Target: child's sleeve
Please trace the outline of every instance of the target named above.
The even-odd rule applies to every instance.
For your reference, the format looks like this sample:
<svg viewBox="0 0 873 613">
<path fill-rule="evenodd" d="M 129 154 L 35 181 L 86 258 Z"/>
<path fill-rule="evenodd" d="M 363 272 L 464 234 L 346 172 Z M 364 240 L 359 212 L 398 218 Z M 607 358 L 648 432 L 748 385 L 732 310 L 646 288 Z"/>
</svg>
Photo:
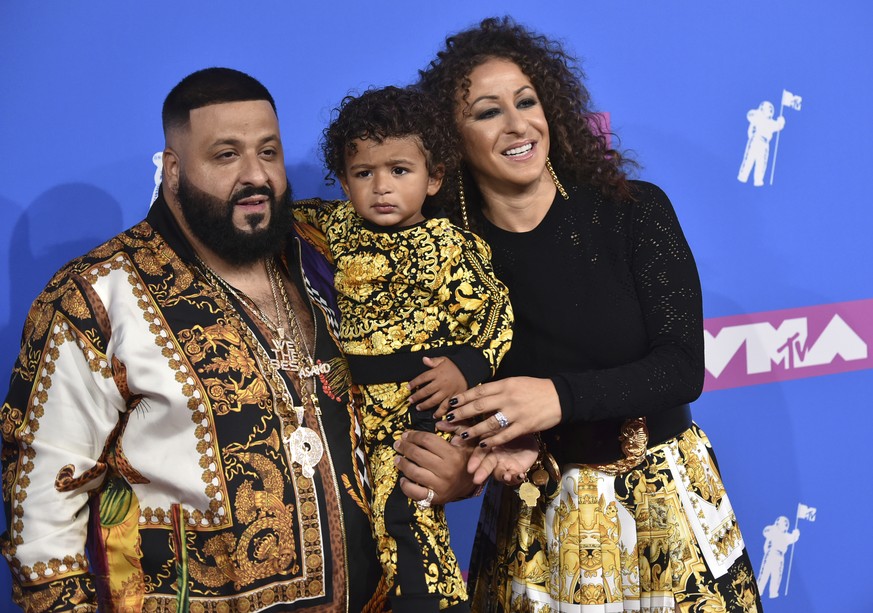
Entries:
<svg viewBox="0 0 873 613">
<path fill-rule="evenodd" d="M 513 318 L 508 289 L 495 275 L 491 263 L 490 247 L 474 233 L 464 233 L 465 241 L 457 259 L 449 268 L 443 291 L 449 294 L 445 296 L 450 304 L 450 309 L 458 324 L 464 327 L 469 334 L 466 344 L 452 359 L 464 375 L 469 385 L 474 386 L 493 375 L 511 343 Z"/>
<path fill-rule="evenodd" d="M 323 200 L 319 198 L 313 198 L 302 200 L 294 201 L 292 205 L 292 213 L 296 222 L 310 225 L 316 230 L 320 232 L 325 233 L 328 227 L 330 217 L 341 201 Z"/>
</svg>

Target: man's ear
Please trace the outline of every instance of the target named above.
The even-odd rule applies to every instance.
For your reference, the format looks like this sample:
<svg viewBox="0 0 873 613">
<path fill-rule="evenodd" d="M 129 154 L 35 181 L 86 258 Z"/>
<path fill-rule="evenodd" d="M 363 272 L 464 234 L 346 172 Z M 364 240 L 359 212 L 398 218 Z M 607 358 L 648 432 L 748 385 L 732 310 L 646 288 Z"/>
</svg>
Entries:
<svg viewBox="0 0 873 613">
<path fill-rule="evenodd" d="M 433 171 L 429 174 L 427 193 L 428 196 L 434 196 L 440 190 L 445 174 L 445 166 L 442 164 L 437 164 Z"/>
<path fill-rule="evenodd" d="M 162 157 L 162 183 L 174 195 L 178 193 L 180 174 L 180 163 L 178 155 L 172 148 L 166 147 L 163 152 Z"/>
</svg>

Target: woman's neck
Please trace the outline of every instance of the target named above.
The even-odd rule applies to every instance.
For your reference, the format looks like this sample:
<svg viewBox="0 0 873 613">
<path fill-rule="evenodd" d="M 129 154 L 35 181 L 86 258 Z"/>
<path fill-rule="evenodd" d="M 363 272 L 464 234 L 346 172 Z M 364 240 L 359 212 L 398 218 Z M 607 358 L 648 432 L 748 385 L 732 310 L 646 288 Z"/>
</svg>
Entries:
<svg viewBox="0 0 873 613">
<path fill-rule="evenodd" d="M 502 230 L 513 232 L 527 232 L 537 227 L 549 211 L 557 191 L 555 184 L 545 169 L 543 175 L 534 183 L 522 187 L 504 184 L 495 186 L 482 182 L 477 182 L 483 198 L 483 213 L 487 220 Z"/>
</svg>

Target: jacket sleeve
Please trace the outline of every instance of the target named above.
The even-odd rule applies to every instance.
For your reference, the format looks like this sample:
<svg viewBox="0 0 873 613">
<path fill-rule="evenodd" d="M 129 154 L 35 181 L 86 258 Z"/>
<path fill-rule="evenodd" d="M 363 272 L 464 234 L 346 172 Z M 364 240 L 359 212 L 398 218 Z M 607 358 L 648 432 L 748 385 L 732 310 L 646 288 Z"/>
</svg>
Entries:
<svg viewBox="0 0 873 613">
<path fill-rule="evenodd" d="M 649 414 L 696 400 L 702 392 L 704 376 L 704 353 L 701 287 L 695 262 L 671 203 L 665 194 L 654 185 L 643 183 L 631 210 L 630 242 L 628 255 L 634 285 L 647 338 L 647 350 L 640 359 L 616 367 L 591 370 L 579 373 L 561 373 L 552 377 L 560 398 L 563 422 L 630 418 Z"/>
<path fill-rule="evenodd" d="M 319 198 L 312 198 L 303 200 L 294 201 L 292 205 L 292 215 L 297 223 L 307 224 L 317 231 L 323 234 L 326 233 L 330 221 L 330 217 L 335 210 L 340 207 L 343 201 L 329 200 L 323 200 Z"/>
<path fill-rule="evenodd" d="M 33 304 L 25 322 L 21 350 L 13 370 L 8 395 L 0 411 L 2 428 L 3 494 L 7 524 L 1 546 L 12 572 L 14 601 L 25 610 L 96 610 L 96 591 L 85 550 L 89 519 L 89 496 L 103 481 L 105 470 L 102 454 L 108 437 L 118 422 L 123 401 L 112 377 L 112 366 L 105 353 L 107 338 L 93 308 L 72 275 L 59 273 Z"/>
<path fill-rule="evenodd" d="M 442 298 L 450 304 L 456 323 L 468 331 L 467 341 L 452 358 L 471 387 L 494 375 L 500 362 L 510 347 L 512 336 L 513 314 L 507 287 L 496 278 L 492 267 L 490 247 L 475 234 L 464 233 L 465 240 L 455 259 L 451 262 L 441 288 Z"/>
</svg>

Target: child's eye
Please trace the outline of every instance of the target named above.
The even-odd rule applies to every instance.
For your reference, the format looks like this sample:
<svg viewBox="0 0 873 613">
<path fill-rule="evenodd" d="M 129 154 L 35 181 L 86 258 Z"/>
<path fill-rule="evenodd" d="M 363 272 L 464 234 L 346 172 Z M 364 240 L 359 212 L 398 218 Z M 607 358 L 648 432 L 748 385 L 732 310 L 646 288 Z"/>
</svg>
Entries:
<svg viewBox="0 0 873 613">
<path fill-rule="evenodd" d="M 401 167 L 394 167 L 391 172 L 395 175 L 404 175 L 408 173 L 409 171 L 408 169 Z"/>
<path fill-rule="evenodd" d="M 363 170 L 356 172 L 354 176 L 360 178 L 366 178 L 370 176 L 372 174 L 370 170 Z"/>
</svg>

